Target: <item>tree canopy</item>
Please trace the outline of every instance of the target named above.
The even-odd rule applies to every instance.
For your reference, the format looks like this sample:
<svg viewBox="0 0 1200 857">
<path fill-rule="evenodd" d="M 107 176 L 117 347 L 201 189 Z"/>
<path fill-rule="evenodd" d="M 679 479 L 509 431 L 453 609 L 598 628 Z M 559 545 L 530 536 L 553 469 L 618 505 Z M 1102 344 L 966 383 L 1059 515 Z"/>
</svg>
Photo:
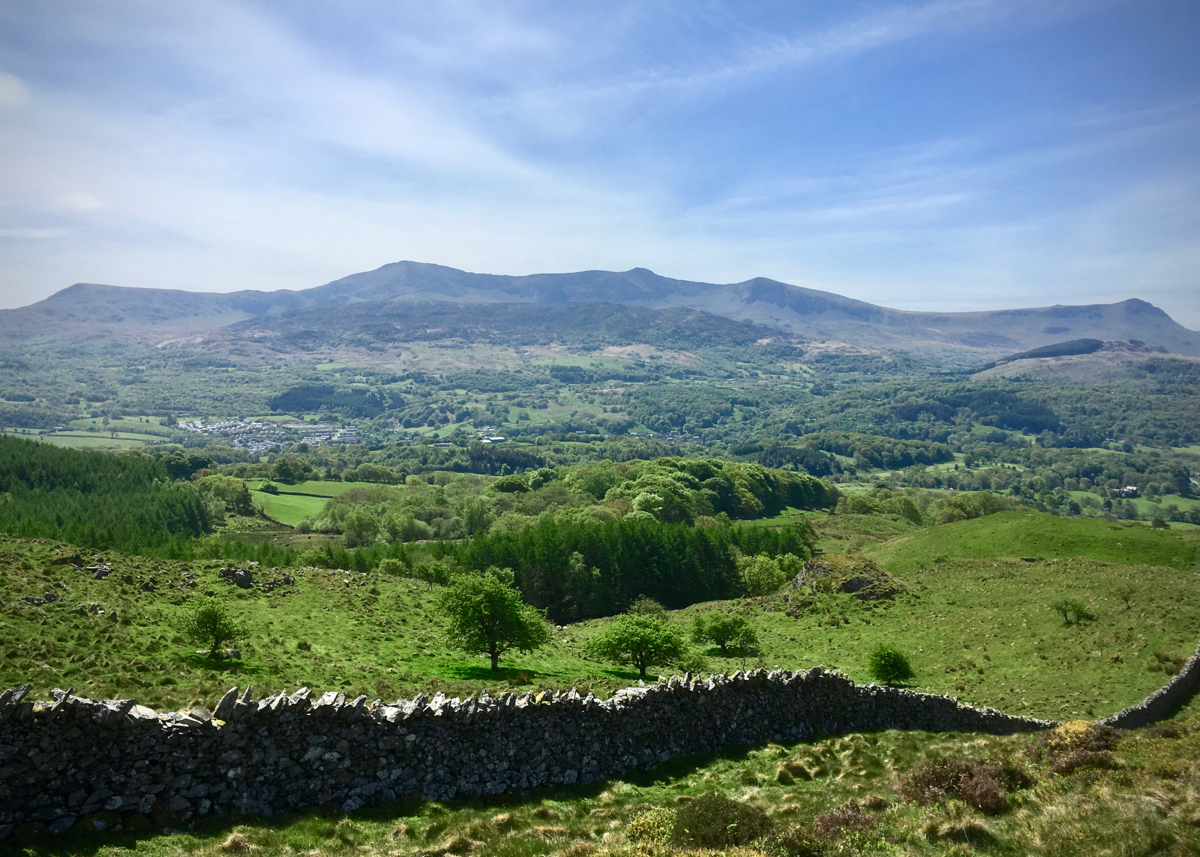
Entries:
<svg viewBox="0 0 1200 857">
<path fill-rule="evenodd" d="M 682 658 L 686 650 L 682 633 L 658 615 L 651 613 L 623 614 L 594 638 L 589 640 L 584 647 L 585 654 L 593 659 L 634 666 L 644 680 L 649 666 L 666 666 Z"/>
<path fill-rule="evenodd" d="M 550 633 L 542 614 L 522 601 L 520 593 L 512 584 L 512 572 L 507 569 L 490 568 L 483 574 L 462 574 L 455 577 L 438 593 L 438 605 L 448 621 L 446 636 L 450 644 L 469 653 L 488 655 L 492 670 L 498 670 L 499 658 L 510 650 L 531 651 L 549 642 Z"/>
</svg>

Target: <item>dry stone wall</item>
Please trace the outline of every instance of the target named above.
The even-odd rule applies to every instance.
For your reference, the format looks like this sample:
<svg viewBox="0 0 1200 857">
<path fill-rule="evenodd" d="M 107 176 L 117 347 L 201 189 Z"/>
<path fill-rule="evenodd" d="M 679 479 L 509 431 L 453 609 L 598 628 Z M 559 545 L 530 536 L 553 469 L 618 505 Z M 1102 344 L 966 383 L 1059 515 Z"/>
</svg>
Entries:
<svg viewBox="0 0 1200 857">
<path fill-rule="evenodd" d="M 1200 683 L 1200 645 L 1169 683 L 1146 698 L 1143 702 L 1125 709 L 1098 722 L 1114 727 L 1126 729 L 1147 726 L 1166 716 L 1193 694 Z"/>
<path fill-rule="evenodd" d="M 1056 724 L 959 704 L 955 699 L 884 687 L 858 686 L 840 674 L 818 668 L 802 673 L 757 671 L 697 680 L 676 677 L 654 686 L 624 689 L 604 700 L 575 693 L 445 699 L 442 695 L 385 705 L 330 692 L 316 698 L 305 689 L 253 702 L 250 689 L 230 691 L 213 710 L 160 714 L 129 701 L 94 701 L 56 690 L 53 702 L 26 702 L 27 687 L 0 694 L 0 837 L 9 835 L 16 825 L 32 823 L 60 833 L 78 824 L 91 829 L 118 823 L 176 826 L 197 815 L 237 813 L 268 815 L 305 806 L 331 805 L 346 811 L 412 794 L 440 800 L 548 785 L 595 781 L 655 765 L 676 756 L 717 751 L 728 746 L 884 729 L 1010 733 L 1043 729 Z"/>
</svg>

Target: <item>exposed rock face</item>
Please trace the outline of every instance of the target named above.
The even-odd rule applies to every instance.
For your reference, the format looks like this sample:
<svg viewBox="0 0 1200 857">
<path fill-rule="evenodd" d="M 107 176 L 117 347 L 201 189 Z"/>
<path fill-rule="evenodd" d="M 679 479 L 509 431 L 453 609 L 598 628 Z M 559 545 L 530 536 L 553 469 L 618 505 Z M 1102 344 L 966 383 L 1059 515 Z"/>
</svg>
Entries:
<svg viewBox="0 0 1200 857">
<path fill-rule="evenodd" d="M 903 586 L 873 562 L 857 556 L 835 555 L 806 562 L 802 569 L 790 583 L 792 589 L 806 588 L 829 592 L 838 591 L 851 594 L 861 600 L 872 600 L 889 599 L 903 591 Z"/>
</svg>

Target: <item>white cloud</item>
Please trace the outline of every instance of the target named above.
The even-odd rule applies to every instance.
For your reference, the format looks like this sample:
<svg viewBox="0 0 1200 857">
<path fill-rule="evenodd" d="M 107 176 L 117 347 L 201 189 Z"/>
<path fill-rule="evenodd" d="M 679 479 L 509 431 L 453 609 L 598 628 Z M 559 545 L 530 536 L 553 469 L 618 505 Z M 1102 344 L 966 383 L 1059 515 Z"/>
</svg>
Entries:
<svg viewBox="0 0 1200 857">
<path fill-rule="evenodd" d="M 91 194 L 84 192 L 78 192 L 69 194 L 64 197 L 64 203 L 66 208 L 79 212 L 92 211 L 102 207 L 101 201 Z"/>
<path fill-rule="evenodd" d="M 0 228 L 0 238 L 19 240 L 43 240 L 63 237 L 69 234 L 68 230 L 61 228 Z"/>
<path fill-rule="evenodd" d="M 741 9 L 705 3 L 712 20 L 693 26 L 679 6 L 619 3 L 572 19 L 557 6 L 350 4 L 338 34 L 251 2 L 85 2 L 67 20 L 29 17 L 28 32 L 50 30 L 63 44 L 27 61 L 30 68 L 60 63 L 65 69 L 41 78 L 13 65 L 35 88 L 17 121 L 0 126 L 0 238 L 60 237 L 53 247 L 16 239 L 5 245 L 3 305 L 27 303 L 75 280 L 193 289 L 300 288 L 405 257 L 495 273 L 647 266 L 667 275 L 719 282 L 765 275 L 892 305 L 927 299 L 966 301 L 982 295 L 996 306 L 1051 294 L 1087 294 L 1100 277 L 1119 294 L 1121 272 L 1152 271 L 1163 282 L 1184 283 L 1196 249 L 1183 235 L 1196 221 L 1179 197 L 1131 190 L 1137 182 L 1103 174 L 1115 159 L 1149 151 L 1157 135 L 1180 136 L 1180 127 L 1160 113 L 1112 110 L 1101 123 L 1087 118 L 1006 116 L 881 148 L 818 158 L 793 141 L 796 159 L 737 160 L 701 134 L 674 137 L 661 114 L 690 104 L 716 137 L 740 132 L 727 112 L 739 96 L 780 72 L 802 82 L 807 72 L 895 47 L 920 53 L 926 44 L 1090 4 L 961 0 L 886 6 L 858 5 L 834 23 L 787 28 L 735 27 Z M 1072 174 L 1091 163 L 1090 185 L 1070 199 L 1035 190 L 1049 177 Z M 748 136 L 770 150 L 776 130 L 769 115 Z M 1195 102 L 1179 97 L 1176 117 L 1195 115 Z"/>
<path fill-rule="evenodd" d="M 30 92 L 23 82 L 16 76 L 0 71 L 0 109 L 15 107 L 26 103 L 30 97 Z"/>
</svg>

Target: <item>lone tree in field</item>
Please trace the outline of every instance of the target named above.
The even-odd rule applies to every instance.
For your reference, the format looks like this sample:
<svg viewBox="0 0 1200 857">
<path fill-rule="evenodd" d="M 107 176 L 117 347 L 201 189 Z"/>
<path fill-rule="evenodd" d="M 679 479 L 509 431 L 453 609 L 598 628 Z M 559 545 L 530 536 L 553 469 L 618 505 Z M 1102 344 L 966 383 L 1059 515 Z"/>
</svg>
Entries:
<svg viewBox="0 0 1200 857">
<path fill-rule="evenodd" d="M 1083 602 L 1075 598 L 1066 598 L 1054 602 L 1050 605 L 1051 609 L 1060 614 L 1067 625 L 1094 620 L 1095 616 L 1089 611 Z"/>
<path fill-rule="evenodd" d="M 512 584 L 513 576 L 511 570 L 490 568 L 484 574 L 463 574 L 453 577 L 437 596 L 438 605 L 448 619 L 447 638 L 455 647 L 472 654 L 484 654 L 490 657 L 492 670 L 497 672 L 500 655 L 514 649 L 529 653 L 549 641 L 550 633 L 543 616 L 534 608 L 523 601 L 519 592 Z"/>
<path fill-rule="evenodd" d="M 197 607 L 183 619 L 181 630 L 184 635 L 195 642 L 210 645 L 209 658 L 222 658 L 221 648 L 224 643 L 232 642 L 246 633 L 244 628 L 229 615 L 223 603 L 214 599 L 208 599 Z"/>
<path fill-rule="evenodd" d="M 882 644 L 875 647 L 869 657 L 869 669 L 873 678 L 888 685 L 893 685 L 910 679 L 915 676 L 907 657 L 897 649 L 891 646 Z"/>
<path fill-rule="evenodd" d="M 598 635 L 587 642 L 584 648 L 585 655 L 593 659 L 631 665 L 638 669 L 639 676 L 644 679 L 650 666 L 666 666 L 682 658 L 686 650 L 682 634 L 661 617 L 653 614 L 623 614 Z"/>
<path fill-rule="evenodd" d="M 747 655 L 757 654 L 758 648 L 758 639 L 755 630 L 744 617 L 719 613 L 707 613 L 695 615 L 692 633 L 693 641 L 700 644 L 715 644 L 719 649 L 721 656 L 727 657 L 732 653 Z"/>
</svg>

